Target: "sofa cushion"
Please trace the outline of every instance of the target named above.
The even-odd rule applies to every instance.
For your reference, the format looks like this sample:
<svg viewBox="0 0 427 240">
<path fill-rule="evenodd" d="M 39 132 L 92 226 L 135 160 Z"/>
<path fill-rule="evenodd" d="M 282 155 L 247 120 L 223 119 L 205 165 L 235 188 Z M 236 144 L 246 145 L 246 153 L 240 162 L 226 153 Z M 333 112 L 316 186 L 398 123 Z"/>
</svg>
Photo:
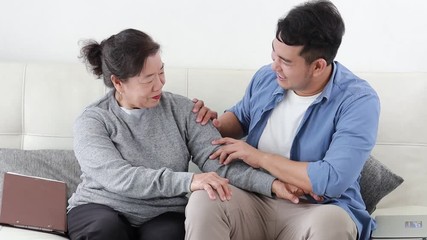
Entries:
<svg viewBox="0 0 427 240">
<path fill-rule="evenodd" d="M 373 156 L 370 157 L 365 164 L 361 174 L 361 178 L 360 182 L 361 190 L 362 197 L 366 205 L 366 208 L 369 213 L 371 213 L 376 210 L 376 206 L 380 200 L 399 186 L 404 180 L 403 178 L 394 173 L 388 168 Z"/>
<path fill-rule="evenodd" d="M 0 201 L 1 199 L 3 186 L 4 174 L 6 172 L 13 172 L 21 174 L 58 180 L 63 181 L 67 184 L 67 199 L 75 192 L 77 186 L 80 182 L 81 169 L 72 150 L 31 150 L 9 149 L 0 149 Z"/>
</svg>

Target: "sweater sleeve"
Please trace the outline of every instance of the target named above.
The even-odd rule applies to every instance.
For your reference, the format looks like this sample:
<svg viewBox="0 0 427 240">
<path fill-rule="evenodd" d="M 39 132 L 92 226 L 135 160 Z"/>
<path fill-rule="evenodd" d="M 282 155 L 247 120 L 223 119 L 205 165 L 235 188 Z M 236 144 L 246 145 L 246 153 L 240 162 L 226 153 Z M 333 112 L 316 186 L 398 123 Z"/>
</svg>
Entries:
<svg viewBox="0 0 427 240">
<path fill-rule="evenodd" d="M 106 118 L 95 111 L 87 110 L 76 120 L 74 127 L 74 150 L 82 170 L 83 176 L 86 180 L 87 187 L 92 188 L 99 188 L 123 196 L 139 199 L 147 199 L 161 197 L 172 197 L 186 194 L 190 191 L 189 187 L 192 179 L 193 174 L 188 172 L 175 172 L 167 168 L 152 169 L 141 166 L 133 166 L 127 161 L 123 157 L 116 147 L 109 134 L 106 127 Z"/>
<path fill-rule="evenodd" d="M 231 164 L 225 165 L 220 164 L 218 159 L 212 160 L 208 157 L 218 148 L 210 143 L 215 139 L 221 138 L 221 136 L 217 129 L 209 122 L 207 125 L 203 126 L 196 122 L 196 114 L 191 111 L 192 107 L 192 103 L 189 103 L 183 112 L 187 112 L 187 135 L 188 147 L 193 157 L 193 162 L 204 172 L 216 172 L 221 176 L 229 179 L 231 184 L 237 187 L 250 191 L 259 193 L 270 197 L 272 196 L 271 187 L 273 182 L 276 178 L 269 174 L 258 169 L 254 169 L 242 161 L 235 161 Z"/>
</svg>

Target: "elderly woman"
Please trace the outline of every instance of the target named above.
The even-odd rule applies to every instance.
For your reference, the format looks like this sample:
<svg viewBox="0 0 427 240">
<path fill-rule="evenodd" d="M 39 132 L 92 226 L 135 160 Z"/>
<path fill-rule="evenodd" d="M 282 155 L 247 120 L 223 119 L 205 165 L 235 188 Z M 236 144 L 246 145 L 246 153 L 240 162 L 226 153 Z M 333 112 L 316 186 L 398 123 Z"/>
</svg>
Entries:
<svg viewBox="0 0 427 240">
<path fill-rule="evenodd" d="M 82 171 L 82 181 L 69 201 L 68 214 L 68 232 L 71 239 L 163 239 L 184 239 L 184 211 L 188 200 L 186 194 L 196 190 L 206 190 L 212 200 L 218 197 L 224 202 L 231 198 L 229 182 L 244 189 L 271 196 L 273 182 L 277 183 L 274 177 L 261 171 L 255 170 L 242 162 L 225 166 L 216 161 L 209 160 L 209 155 L 217 148 L 211 144 L 212 140 L 220 138 L 218 131 L 210 124 L 203 126 L 196 122 L 196 115 L 191 111 L 195 103 L 185 97 L 162 91 L 165 81 L 164 65 L 159 54 L 159 45 L 143 32 L 132 29 L 127 29 L 99 43 L 93 40 L 86 42 L 81 51 L 84 60 L 95 75 L 103 79 L 106 86 L 112 88 L 106 95 L 86 108 L 76 121 L 74 127 L 74 150 Z M 197 164 L 204 173 L 195 174 L 187 171 L 190 159 Z"/>
</svg>

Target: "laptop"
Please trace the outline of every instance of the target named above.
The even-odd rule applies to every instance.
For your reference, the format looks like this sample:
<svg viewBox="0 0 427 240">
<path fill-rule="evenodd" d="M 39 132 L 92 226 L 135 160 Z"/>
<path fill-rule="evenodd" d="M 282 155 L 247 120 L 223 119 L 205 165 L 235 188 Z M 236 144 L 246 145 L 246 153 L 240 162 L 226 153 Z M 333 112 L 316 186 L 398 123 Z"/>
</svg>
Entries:
<svg viewBox="0 0 427 240">
<path fill-rule="evenodd" d="M 18 227 L 50 232 L 61 233 L 65 233 L 67 228 L 66 223 L 66 205 L 67 201 L 66 192 L 66 186 L 65 182 L 49 179 L 36 177 L 9 172 L 6 172 L 4 176 L 2 200 L 0 212 L 0 223 Z"/>
<path fill-rule="evenodd" d="M 373 231 L 372 235 L 372 239 L 423 239 L 423 240 L 427 239 L 427 215 L 380 215 L 375 217 L 377 224 L 377 229 Z"/>
</svg>

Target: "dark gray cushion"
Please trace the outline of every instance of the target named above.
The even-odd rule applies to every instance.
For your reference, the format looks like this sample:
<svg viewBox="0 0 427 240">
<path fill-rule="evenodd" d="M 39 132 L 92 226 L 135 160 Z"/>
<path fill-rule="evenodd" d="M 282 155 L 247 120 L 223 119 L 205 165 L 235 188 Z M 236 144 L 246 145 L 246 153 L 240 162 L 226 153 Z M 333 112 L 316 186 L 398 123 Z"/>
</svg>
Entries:
<svg viewBox="0 0 427 240">
<path fill-rule="evenodd" d="M 67 188 L 67 197 L 69 198 L 75 190 L 80 181 L 81 170 L 79 165 L 72 150 L 30 150 L 8 149 L 0 149 L 0 201 L 1 199 L 3 186 L 4 172 L 15 172 L 21 174 L 58 180 L 66 182 Z"/>
<path fill-rule="evenodd" d="M 371 214 L 376 208 L 376 206 L 380 200 L 399 186 L 404 180 L 403 178 L 394 173 L 382 163 L 372 156 L 371 155 L 365 164 L 361 174 L 361 178 L 360 182 L 361 190 L 362 197 L 365 202 L 367 211 Z"/>
</svg>

